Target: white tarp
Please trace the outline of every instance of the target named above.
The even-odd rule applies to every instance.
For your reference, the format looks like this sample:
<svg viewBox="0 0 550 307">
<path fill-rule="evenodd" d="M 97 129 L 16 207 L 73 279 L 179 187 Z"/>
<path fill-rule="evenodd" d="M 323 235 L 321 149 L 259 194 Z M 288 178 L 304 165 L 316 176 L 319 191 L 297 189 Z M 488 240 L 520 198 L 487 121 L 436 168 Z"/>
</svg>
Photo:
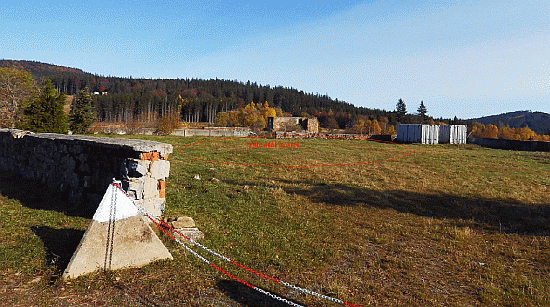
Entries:
<svg viewBox="0 0 550 307">
<path fill-rule="evenodd" d="M 467 134 L 467 129 L 466 125 L 451 125 L 449 130 L 450 130 L 449 144 L 466 144 Z"/>
</svg>

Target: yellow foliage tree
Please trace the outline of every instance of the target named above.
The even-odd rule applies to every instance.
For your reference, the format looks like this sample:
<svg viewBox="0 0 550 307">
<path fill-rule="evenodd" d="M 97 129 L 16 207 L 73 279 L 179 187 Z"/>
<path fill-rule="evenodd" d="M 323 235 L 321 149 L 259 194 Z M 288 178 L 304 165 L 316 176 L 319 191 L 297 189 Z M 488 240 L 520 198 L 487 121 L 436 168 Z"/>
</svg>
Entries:
<svg viewBox="0 0 550 307">
<path fill-rule="evenodd" d="M 527 126 L 517 129 L 517 134 L 519 134 L 519 139 L 524 140 L 530 140 L 534 138 L 536 134 Z"/>
<path fill-rule="evenodd" d="M 373 135 L 380 134 L 381 130 L 381 128 L 377 120 L 367 120 L 364 125 L 365 125 L 366 131 L 369 135 Z"/>
<path fill-rule="evenodd" d="M 489 124 L 488 126 L 487 124 L 483 130 L 482 134 L 484 138 L 498 138 L 498 127 L 497 127 L 494 125 Z"/>
<path fill-rule="evenodd" d="M 364 131 L 366 131 L 365 127 L 365 123 L 362 119 L 358 119 L 354 124 L 352 127 L 352 131 L 357 134 L 363 134 Z"/>
</svg>

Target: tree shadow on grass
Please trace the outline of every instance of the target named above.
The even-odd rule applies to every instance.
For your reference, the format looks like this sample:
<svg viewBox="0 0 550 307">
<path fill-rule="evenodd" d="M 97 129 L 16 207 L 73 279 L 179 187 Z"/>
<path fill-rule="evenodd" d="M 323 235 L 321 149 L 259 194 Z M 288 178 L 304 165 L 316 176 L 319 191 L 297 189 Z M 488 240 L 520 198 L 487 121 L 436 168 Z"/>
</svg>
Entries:
<svg viewBox="0 0 550 307">
<path fill-rule="evenodd" d="M 0 172 L 0 194 L 6 197 L 18 200 L 24 206 L 31 209 L 50 210 L 64 213 L 69 216 L 77 216 L 87 218 L 91 218 L 95 212 L 95 208 L 87 205 L 69 200 L 66 194 L 48 186 L 42 182 L 38 180 L 25 179 L 20 176 L 7 172 Z"/>
<path fill-rule="evenodd" d="M 72 256 L 79 244 L 84 234 L 84 231 L 72 229 L 54 229 L 50 227 L 37 227 L 33 226 L 31 229 L 35 235 L 41 239 L 44 245 L 45 255 L 45 264 L 53 269 L 52 276 L 52 281 L 59 278 L 69 263 Z"/>
<path fill-rule="evenodd" d="M 228 297 L 242 305 L 250 307 L 279 307 L 290 306 L 286 303 L 259 292 L 234 280 L 220 280 L 216 285 L 216 287 L 227 295 Z M 286 300 L 299 304 L 290 299 L 277 294 L 276 295 Z"/>
<path fill-rule="evenodd" d="M 307 197 L 314 202 L 319 202 L 342 206 L 352 206 L 363 205 L 385 209 L 393 209 L 399 212 L 408 213 L 420 216 L 440 218 L 469 220 L 478 224 L 482 227 L 506 233 L 512 233 L 550 236 L 550 204 L 528 204 L 510 199 L 494 199 L 465 197 L 442 193 L 434 194 L 428 194 L 397 190 L 392 190 L 383 192 L 339 184 L 318 184 L 308 183 L 312 187 L 307 189 L 292 187 L 282 188 L 288 193 L 293 193 Z"/>
<path fill-rule="evenodd" d="M 310 181 L 297 181 L 274 179 L 282 183 L 281 187 L 286 193 L 300 195 L 307 198 L 313 202 L 341 206 L 367 206 L 384 209 L 391 209 L 404 213 L 427 217 L 453 219 L 460 219 L 472 221 L 477 227 L 505 233 L 514 233 L 528 235 L 535 235 L 550 236 L 550 204 L 530 204 L 511 199 L 495 199 L 479 197 L 465 197 L 442 193 L 430 194 L 397 190 L 379 191 L 341 184 L 328 184 Z M 255 186 L 254 182 L 227 182 L 231 184 Z"/>
</svg>

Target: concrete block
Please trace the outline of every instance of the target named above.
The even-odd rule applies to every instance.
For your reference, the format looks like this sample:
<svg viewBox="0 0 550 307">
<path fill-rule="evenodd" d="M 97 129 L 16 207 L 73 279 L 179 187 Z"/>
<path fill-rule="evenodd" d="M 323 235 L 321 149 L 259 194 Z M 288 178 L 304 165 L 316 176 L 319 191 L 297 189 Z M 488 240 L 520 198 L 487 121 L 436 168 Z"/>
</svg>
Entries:
<svg viewBox="0 0 550 307">
<path fill-rule="evenodd" d="M 151 162 L 150 170 L 151 176 L 157 180 L 165 180 L 169 175 L 170 166 L 170 162 L 165 160 L 158 160 Z"/>
<path fill-rule="evenodd" d="M 143 219 L 129 198 L 117 188 L 109 186 L 89 226 L 61 278 L 75 278 L 81 275 L 93 272 L 100 269 L 116 269 L 140 266 L 159 259 L 173 259 L 170 253 L 149 226 Z M 110 205 L 116 205 L 116 216 L 110 221 Z M 110 227 L 114 227 L 114 233 L 109 234 Z M 111 204 L 111 199 L 117 199 L 116 204 Z M 112 197 L 112 193 L 116 193 L 116 197 Z"/>
<path fill-rule="evenodd" d="M 128 180 L 126 184 L 128 185 L 127 188 L 128 193 L 132 195 L 136 200 L 143 199 L 144 189 L 144 180 L 142 179 L 138 179 L 132 178 Z"/>
<path fill-rule="evenodd" d="M 196 227 L 194 220 L 191 217 L 187 216 L 183 216 L 176 218 L 176 219 L 169 223 L 172 227 L 177 229 L 180 228 L 187 228 Z"/>
<path fill-rule="evenodd" d="M 144 199 L 135 201 L 138 205 L 142 207 L 149 212 L 155 216 L 158 217 L 162 216 L 164 214 L 165 204 L 166 203 L 164 199 L 160 199 L 159 198 L 155 199 Z"/>
<path fill-rule="evenodd" d="M 133 177 L 140 177 L 146 175 L 149 171 L 151 161 L 146 160 L 128 159 L 127 162 L 128 176 Z"/>
<path fill-rule="evenodd" d="M 145 199 L 153 198 L 157 198 L 159 197 L 159 193 L 157 189 L 157 180 L 153 178 L 147 177 L 146 177 L 142 179 L 144 184 L 143 191 L 143 195 Z"/>
<path fill-rule="evenodd" d="M 195 241 L 198 241 L 204 238 L 204 234 L 197 228 L 185 228 L 183 229 L 177 229 L 178 232 L 187 237 Z M 180 235 L 176 233 L 176 237 L 177 236 L 181 237 Z M 185 240 L 186 239 L 182 237 L 183 240 L 184 239 Z"/>
</svg>

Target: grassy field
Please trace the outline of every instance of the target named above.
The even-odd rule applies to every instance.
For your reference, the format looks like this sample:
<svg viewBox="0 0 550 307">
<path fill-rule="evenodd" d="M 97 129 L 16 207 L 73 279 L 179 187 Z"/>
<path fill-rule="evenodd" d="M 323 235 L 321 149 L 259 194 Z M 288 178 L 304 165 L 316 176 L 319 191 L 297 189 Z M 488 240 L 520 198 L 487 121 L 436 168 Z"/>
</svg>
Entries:
<svg viewBox="0 0 550 307">
<path fill-rule="evenodd" d="M 300 139 L 298 148 L 249 148 L 251 140 L 267 143 L 268 139 L 239 139 L 220 141 L 204 138 L 158 137 L 134 136 L 174 144 L 174 152 L 170 157 L 171 167 L 167 190 L 166 216 L 191 215 L 205 235 L 201 243 L 236 261 L 284 281 L 355 304 L 366 306 L 549 306 L 550 300 L 550 154 L 486 149 L 470 145 L 408 145 L 410 151 L 403 146 L 355 140 Z M 160 234 L 175 261 L 160 261 L 144 267 L 89 275 L 67 282 L 58 280 L 90 220 L 56 209 L 57 199 L 35 182 L 24 182 L 4 173 L 0 185 L 0 305 L 11 306 L 287 306 L 239 284 L 220 274 Z M 263 280 L 213 258 L 206 256 L 234 275 L 262 288 L 306 306 L 336 306 L 330 303 Z M 196 142 L 203 142 L 182 149 L 182 153 L 197 158 L 234 164 L 198 161 L 180 154 L 180 148 Z M 326 164 L 355 164 L 346 166 L 292 167 Z M 245 166 L 238 163 L 271 166 Z"/>
</svg>

